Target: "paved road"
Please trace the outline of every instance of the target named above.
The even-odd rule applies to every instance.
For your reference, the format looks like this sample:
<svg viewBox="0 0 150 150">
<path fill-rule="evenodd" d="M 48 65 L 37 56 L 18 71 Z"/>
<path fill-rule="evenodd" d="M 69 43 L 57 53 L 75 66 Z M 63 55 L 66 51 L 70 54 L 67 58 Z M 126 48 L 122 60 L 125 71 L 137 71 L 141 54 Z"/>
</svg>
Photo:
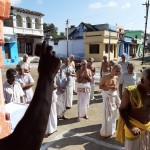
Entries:
<svg viewBox="0 0 150 150">
<path fill-rule="evenodd" d="M 100 137 L 99 132 L 101 125 L 103 113 L 102 112 L 102 100 L 101 93 L 98 88 L 98 84 L 95 87 L 95 96 L 96 100 L 91 101 L 90 106 L 88 112 L 89 118 L 88 120 L 82 119 L 81 122 L 77 122 L 77 95 L 74 95 L 73 107 L 69 110 L 66 111 L 66 117 L 70 118 L 68 119 L 70 120 L 59 120 L 58 123 L 58 128 L 57 132 L 56 132 L 48 137 L 49 138 L 44 138 L 43 143 L 41 147 L 41 150 L 60 150 L 58 149 L 67 150 L 118 150 L 122 150 L 124 146 L 119 143 L 115 141 L 115 137 L 114 136 L 112 137 L 108 140 L 104 140 Z M 37 64 L 32 64 L 32 67 L 31 74 L 36 82 L 37 80 Z M 136 67 L 136 71 L 139 72 L 141 68 L 140 63 L 137 59 L 135 62 L 134 60 Z M 99 62 L 95 63 L 95 64 L 97 68 L 97 72 L 96 77 L 97 77 L 97 81 L 99 81 L 99 68 L 100 64 Z M 4 67 L 2 70 L 3 79 L 3 83 L 6 80 L 5 75 L 5 71 L 10 67 Z M 35 89 L 35 85 L 33 88 Z"/>
</svg>

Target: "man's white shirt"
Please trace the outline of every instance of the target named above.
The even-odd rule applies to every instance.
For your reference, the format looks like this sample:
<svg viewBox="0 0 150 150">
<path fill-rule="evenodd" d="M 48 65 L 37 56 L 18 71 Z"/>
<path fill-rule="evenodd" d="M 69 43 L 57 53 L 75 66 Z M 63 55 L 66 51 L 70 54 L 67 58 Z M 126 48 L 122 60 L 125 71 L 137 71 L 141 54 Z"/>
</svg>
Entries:
<svg viewBox="0 0 150 150">
<path fill-rule="evenodd" d="M 127 61 L 124 62 L 120 61 L 117 63 L 121 65 L 121 74 L 122 74 L 128 71 L 127 69 L 129 62 Z"/>
<path fill-rule="evenodd" d="M 20 103 L 21 101 L 20 102 L 20 97 L 23 97 L 24 95 L 24 93 L 20 84 L 20 82 L 19 84 L 16 80 L 11 86 L 7 81 L 3 84 L 3 88 L 4 98 L 6 103 L 13 102 L 14 102 Z"/>
<path fill-rule="evenodd" d="M 16 78 L 16 82 L 17 80 L 21 85 L 22 86 L 26 85 L 27 84 L 34 83 L 34 81 L 32 77 L 29 73 L 25 73 L 22 75 L 17 74 Z M 25 95 L 24 98 L 25 102 L 30 102 L 33 96 L 33 92 L 32 87 L 26 90 L 24 90 Z"/>
<path fill-rule="evenodd" d="M 28 69 L 31 68 L 31 65 L 29 61 L 25 62 L 22 60 L 17 64 L 23 67 L 24 69 Z"/>
<path fill-rule="evenodd" d="M 122 90 L 123 92 L 124 90 L 124 88 L 132 85 L 136 85 L 138 82 L 137 74 L 135 72 L 131 74 L 130 74 L 127 72 L 126 72 L 122 74 L 121 75 L 119 79 L 119 84 L 122 84 L 123 85 Z"/>
</svg>

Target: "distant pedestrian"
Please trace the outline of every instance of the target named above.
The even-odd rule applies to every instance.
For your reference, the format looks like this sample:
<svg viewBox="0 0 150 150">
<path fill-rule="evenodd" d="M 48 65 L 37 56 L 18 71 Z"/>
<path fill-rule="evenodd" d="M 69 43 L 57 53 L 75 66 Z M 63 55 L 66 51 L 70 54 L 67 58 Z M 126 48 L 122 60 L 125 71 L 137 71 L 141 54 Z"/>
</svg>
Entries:
<svg viewBox="0 0 150 150">
<path fill-rule="evenodd" d="M 31 68 L 30 61 L 28 59 L 28 55 L 26 54 L 23 55 L 23 60 L 22 60 L 17 64 L 23 67 L 25 72 L 28 73 L 29 73 Z"/>
<path fill-rule="evenodd" d="M 92 76 L 91 87 L 90 100 L 94 100 L 95 99 L 94 94 L 95 81 L 94 76 L 96 72 L 96 68 L 93 62 L 94 62 L 94 59 L 93 58 L 89 58 L 87 68 L 91 70 Z"/>
<path fill-rule="evenodd" d="M 75 70 L 76 70 L 75 65 L 75 61 L 74 63 L 75 57 L 76 56 L 72 55 L 68 58 L 70 58 L 70 64 L 74 69 Z M 73 93 L 76 94 L 77 94 L 75 90 L 75 85 L 76 77 L 74 77 L 73 86 Z"/>
<path fill-rule="evenodd" d="M 121 61 L 120 61 L 117 63 L 121 65 L 121 74 L 125 73 L 123 72 L 128 72 L 127 67 L 129 62 L 127 61 L 126 60 L 126 54 L 125 53 L 121 55 Z"/>
<path fill-rule="evenodd" d="M 111 70 L 111 67 L 108 61 L 107 60 L 107 56 L 103 56 L 103 61 L 101 65 L 100 74 L 101 77 L 106 74 L 109 74 Z"/>
</svg>

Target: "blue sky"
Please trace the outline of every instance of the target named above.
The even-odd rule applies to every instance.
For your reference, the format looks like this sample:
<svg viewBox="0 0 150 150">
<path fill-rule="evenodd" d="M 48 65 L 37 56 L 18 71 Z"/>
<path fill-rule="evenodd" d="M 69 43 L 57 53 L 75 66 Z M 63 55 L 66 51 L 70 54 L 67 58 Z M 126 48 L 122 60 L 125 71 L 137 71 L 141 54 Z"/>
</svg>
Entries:
<svg viewBox="0 0 150 150">
<path fill-rule="evenodd" d="M 145 21 L 144 17 L 146 13 L 146 7 L 142 5 L 142 4 L 146 2 L 146 0 L 12 0 L 12 5 L 14 6 L 41 12 L 41 13 L 45 14 L 44 18 L 44 22 L 47 23 L 53 23 L 58 27 L 59 31 L 60 32 L 64 32 L 66 25 L 66 20 L 69 19 L 69 26 L 72 25 L 78 26 L 81 22 L 96 24 L 110 23 L 111 25 L 115 25 L 122 26 L 126 29 L 143 30 L 144 30 L 145 25 Z M 150 34 L 150 18 L 149 16 L 148 27 L 148 31 Z M 149 15 L 150 17 L 150 12 Z"/>
</svg>

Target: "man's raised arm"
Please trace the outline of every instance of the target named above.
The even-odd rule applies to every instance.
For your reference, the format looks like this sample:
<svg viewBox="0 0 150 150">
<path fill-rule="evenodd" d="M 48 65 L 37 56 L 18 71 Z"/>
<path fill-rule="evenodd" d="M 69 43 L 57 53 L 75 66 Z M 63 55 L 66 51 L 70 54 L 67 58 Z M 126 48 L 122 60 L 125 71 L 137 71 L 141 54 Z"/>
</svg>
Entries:
<svg viewBox="0 0 150 150">
<path fill-rule="evenodd" d="M 47 45 L 46 42 L 43 42 L 42 47 L 41 53 L 38 70 L 39 74 L 39 76 L 35 93 L 31 102 L 24 116 L 18 124 L 12 134 L 5 138 L 0 140 L 0 150 L 39 150 L 46 130 L 49 115 L 51 106 L 53 87 L 54 78 L 57 72 L 60 67 L 60 59 L 55 57 L 54 53 L 52 53 L 52 47 Z"/>
</svg>

